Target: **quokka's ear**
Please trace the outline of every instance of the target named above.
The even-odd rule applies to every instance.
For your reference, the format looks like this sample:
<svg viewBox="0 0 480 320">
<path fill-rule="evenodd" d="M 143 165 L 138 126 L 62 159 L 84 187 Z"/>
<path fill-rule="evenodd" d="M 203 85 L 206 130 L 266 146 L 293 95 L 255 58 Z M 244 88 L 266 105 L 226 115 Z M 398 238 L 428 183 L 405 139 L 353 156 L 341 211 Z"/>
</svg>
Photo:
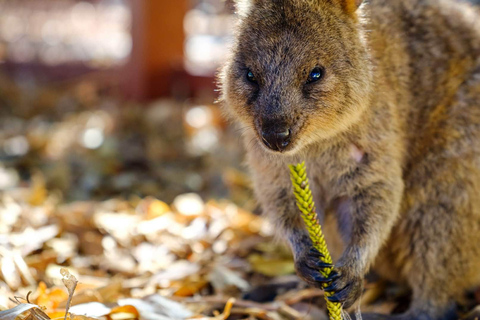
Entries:
<svg viewBox="0 0 480 320">
<path fill-rule="evenodd" d="M 347 13 L 353 15 L 361 4 L 362 4 L 363 0 L 331 0 L 332 2 L 336 2 L 340 4 Z"/>
</svg>

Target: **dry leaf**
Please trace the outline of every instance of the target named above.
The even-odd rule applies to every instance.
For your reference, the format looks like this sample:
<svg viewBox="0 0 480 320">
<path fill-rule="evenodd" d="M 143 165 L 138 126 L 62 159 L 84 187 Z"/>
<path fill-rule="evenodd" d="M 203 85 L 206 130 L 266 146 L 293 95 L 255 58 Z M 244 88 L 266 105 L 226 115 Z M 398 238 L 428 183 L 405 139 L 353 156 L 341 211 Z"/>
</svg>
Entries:
<svg viewBox="0 0 480 320">
<path fill-rule="evenodd" d="M 294 262 L 290 259 L 273 259 L 265 258 L 264 256 L 256 254 L 251 254 L 248 258 L 253 270 L 257 272 L 265 275 L 275 277 L 273 276 L 278 276 L 291 274 L 295 272 Z"/>
<path fill-rule="evenodd" d="M 40 282 L 38 286 L 38 296 L 35 302 L 44 309 L 46 313 L 53 317 L 53 316 L 60 304 L 68 299 L 68 295 L 63 289 L 57 288 L 47 289 L 45 282 Z M 64 314 L 64 311 L 61 312 Z"/>
<path fill-rule="evenodd" d="M 24 304 L 22 303 L 11 309 L 0 312 L 0 320 L 19 320 L 16 318 L 22 316 L 26 318 L 29 317 L 33 320 L 45 320 L 50 319 L 40 308 L 39 306 L 32 304 Z"/>
<path fill-rule="evenodd" d="M 12 290 L 14 290 L 18 289 L 21 285 L 21 278 L 19 273 L 15 265 L 14 258 L 10 255 L 6 256 L 3 256 L 0 261 L 0 265 L 2 276 L 3 279 Z"/>
<path fill-rule="evenodd" d="M 38 172 L 32 176 L 32 183 L 31 192 L 28 201 L 31 205 L 35 206 L 39 206 L 43 204 L 45 201 L 47 197 L 47 192 L 46 188 L 45 179 L 42 173 Z"/>
<path fill-rule="evenodd" d="M 147 220 L 151 220 L 159 217 L 169 212 L 171 212 L 170 206 L 166 203 L 157 199 L 153 198 L 147 198 L 142 200 L 141 200 L 137 207 L 142 211 L 146 213 L 145 219 Z"/>
<path fill-rule="evenodd" d="M 192 312 L 185 307 L 181 304 L 168 299 L 161 296 L 157 294 L 146 297 L 147 298 L 142 299 L 122 299 L 118 301 L 118 304 L 122 306 L 126 305 L 130 305 L 135 307 L 138 311 L 142 319 L 152 320 L 157 319 L 184 320 L 183 319 L 193 316 Z"/>
<path fill-rule="evenodd" d="M 215 289 L 220 291 L 224 290 L 227 286 L 234 286 L 238 288 L 243 291 L 247 291 L 250 287 L 249 283 L 242 278 L 239 273 L 231 270 L 222 266 L 216 265 L 208 276 L 210 281 Z"/>
<path fill-rule="evenodd" d="M 227 319 L 230 315 L 234 302 L 235 304 L 235 300 L 234 298 L 230 298 L 227 302 L 225 307 L 223 313 L 217 315 L 213 317 L 202 317 L 196 318 L 198 317 L 192 318 L 189 319 L 204 320 L 223 320 Z"/>
<path fill-rule="evenodd" d="M 178 288 L 174 292 L 174 296 L 185 297 L 192 296 L 208 285 L 208 281 L 204 279 L 202 279 L 197 276 L 193 276 L 182 281 L 173 281 L 171 284 L 171 288 Z"/>
<path fill-rule="evenodd" d="M 107 315 L 111 312 L 111 308 L 106 306 L 105 304 L 98 302 L 88 302 L 90 303 L 86 303 L 73 306 L 69 309 L 71 314 L 87 316 L 92 317 L 102 317 Z"/>
<path fill-rule="evenodd" d="M 140 317 L 138 310 L 133 306 L 129 305 L 126 305 L 122 306 L 114 307 L 108 315 L 109 318 L 113 320 L 120 320 L 120 319 L 124 320 L 128 319 L 135 320 L 139 319 Z"/>
</svg>

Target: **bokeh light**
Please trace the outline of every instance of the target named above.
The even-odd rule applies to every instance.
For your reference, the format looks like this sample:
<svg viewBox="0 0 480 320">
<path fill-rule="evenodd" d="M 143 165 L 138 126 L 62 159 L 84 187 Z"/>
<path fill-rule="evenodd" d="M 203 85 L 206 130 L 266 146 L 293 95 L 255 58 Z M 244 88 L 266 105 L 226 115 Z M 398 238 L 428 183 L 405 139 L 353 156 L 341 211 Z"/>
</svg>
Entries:
<svg viewBox="0 0 480 320">
<path fill-rule="evenodd" d="M 196 75 L 209 75 L 215 72 L 218 67 L 223 63 L 227 55 L 227 51 L 232 39 L 232 34 L 236 19 L 231 13 L 226 6 L 206 1 L 198 1 L 197 5 L 192 8 L 185 16 L 184 21 L 184 29 L 186 38 L 185 43 L 185 67 L 189 73 Z"/>
<path fill-rule="evenodd" d="M 83 63 L 88 65 L 109 67 L 123 64 L 129 56 L 132 49 L 131 24 L 131 13 L 126 1 L 120 0 L 103 0 L 94 2 L 66 0 L 62 1 L 15 0 L 17 1 L 0 1 L 0 12 L 2 12 L 2 18 L 0 22 L 0 60 L 11 61 L 15 63 L 40 63 L 52 66 L 70 63 Z M 1 48 L 6 46 L 6 50 Z"/>
</svg>

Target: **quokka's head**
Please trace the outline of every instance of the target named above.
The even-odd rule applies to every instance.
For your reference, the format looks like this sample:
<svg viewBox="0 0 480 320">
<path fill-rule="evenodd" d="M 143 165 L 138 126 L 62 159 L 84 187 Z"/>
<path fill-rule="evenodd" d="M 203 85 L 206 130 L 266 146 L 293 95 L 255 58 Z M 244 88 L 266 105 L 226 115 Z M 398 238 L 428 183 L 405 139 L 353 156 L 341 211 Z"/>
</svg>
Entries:
<svg viewBox="0 0 480 320">
<path fill-rule="evenodd" d="M 362 0 L 237 0 L 237 10 L 240 18 L 231 55 L 220 76 L 223 103 L 230 118 L 239 122 L 249 135 L 255 135 L 254 140 L 267 149 L 274 152 L 294 153 L 309 144 L 329 138 L 347 130 L 357 121 L 367 105 L 372 87 L 371 64 L 366 46 L 363 32 L 359 26 L 359 7 Z"/>
</svg>

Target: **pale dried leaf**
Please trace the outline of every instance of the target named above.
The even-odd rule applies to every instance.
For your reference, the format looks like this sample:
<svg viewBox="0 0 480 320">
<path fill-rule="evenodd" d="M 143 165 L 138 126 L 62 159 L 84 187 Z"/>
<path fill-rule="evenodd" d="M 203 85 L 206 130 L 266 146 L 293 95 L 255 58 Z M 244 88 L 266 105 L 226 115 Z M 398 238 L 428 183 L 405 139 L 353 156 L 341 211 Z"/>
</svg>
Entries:
<svg viewBox="0 0 480 320">
<path fill-rule="evenodd" d="M 122 299 L 117 302 L 121 306 L 129 305 L 133 306 L 137 309 L 140 314 L 142 319 L 152 320 L 177 319 L 184 319 L 193 316 L 192 312 L 185 307 L 181 304 L 165 298 L 159 295 L 152 295 L 142 299 Z"/>
<path fill-rule="evenodd" d="M 9 287 L 13 290 L 15 290 L 19 288 L 21 284 L 21 278 L 19 273 L 15 265 L 15 263 L 13 257 L 9 254 L 7 255 L 2 257 L 0 261 L 0 267 L 2 275 L 2 277 Z"/>
<path fill-rule="evenodd" d="M 31 317 L 31 319 L 38 320 L 45 320 L 50 319 L 37 305 L 31 304 L 20 304 L 15 307 L 11 309 L 0 312 L 0 320 L 15 320 L 21 316 L 27 317 Z"/>
<path fill-rule="evenodd" d="M 24 280 L 31 286 L 37 285 L 36 284 L 36 282 L 28 266 L 23 258 L 20 254 L 20 253 L 16 251 L 14 252 L 13 253 L 13 259 Z"/>
<path fill-rule="evenodd" d="M 213 269 L 209 275 L 209 279 L 213 287 L 218 290 L 222 290 L 229 286 L 234 286 L 244 291 L 248 290 L 250 287 L 249 283 L 242 278 L 240 274 L 222 266 L 217 265 Z"/>
<path fill-rule="evenodd" d="M 70 313 L 73 314 L 80 316 L 97 317 L 101 317 L 107 315 L 111 312 L 112 309 L 106 306 L 102 303 L 96 302 L 89 302 L 91 303 L 86 303 L 73 306 L 70 309 Z"/>
</svg>

